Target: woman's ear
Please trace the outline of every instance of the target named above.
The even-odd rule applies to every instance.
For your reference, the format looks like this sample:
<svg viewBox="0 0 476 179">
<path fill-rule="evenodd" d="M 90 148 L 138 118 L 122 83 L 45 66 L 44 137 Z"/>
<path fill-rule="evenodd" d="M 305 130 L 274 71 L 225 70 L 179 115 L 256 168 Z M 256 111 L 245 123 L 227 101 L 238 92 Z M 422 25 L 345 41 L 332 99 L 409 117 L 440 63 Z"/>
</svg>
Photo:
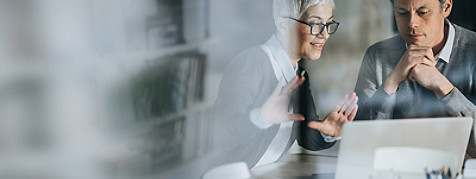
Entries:
<svg viewBox="0 0 476 179">
<path fill-rule="evenodd" d="M 275 22 L 276 30 L 279 32 L 283 32 L 288 31 L 286 30 L 290 27 L 289 26 L 287 21 L 288 20 L 282 17 L 277 17 L 276 19 L 275 17 Z"/>
<path fill-rule="evenodd" d="M 443 5 L 443 11 L 444 17 L 448 17 L 450 15 L 452 8 L 452 0 L 446 0 L 444 4 Z"/>
</svg>

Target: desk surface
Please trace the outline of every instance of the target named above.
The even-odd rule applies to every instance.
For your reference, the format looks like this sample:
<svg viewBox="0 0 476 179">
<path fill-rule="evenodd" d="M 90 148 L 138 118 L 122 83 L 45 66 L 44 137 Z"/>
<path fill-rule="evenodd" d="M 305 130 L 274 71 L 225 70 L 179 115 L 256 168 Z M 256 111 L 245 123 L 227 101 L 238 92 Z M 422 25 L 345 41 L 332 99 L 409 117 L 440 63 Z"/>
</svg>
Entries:
<svg viewBox="0 0 476 179">
<path fill-rule="evenodd" d="M 329 156 L 321 156 L 310 154 L 285 154 L 281 159 L 276 162 L 257 167 L 251 170 L 252 178 L 334 178 L 332 174 L 336 172 L 337 157 Z M 318 174 L 322 177 L 313 176 L 313 174 Z"/>
<path fill-rule="evenodd" d="M 251 171 L 252 178 L 275 178 L 308 179 L 334 179 L 336 170 L 337 162 L 337 157 L 331 156 L 327 156 L 311 154 L 285 154 L 281 159 L 274 163 L 268 164 L 254 168 Z M 394 175 L 389 175 L 384 173 L 384 174 L 379 176 L 395 176 L 412 179 L 416 179 L 425 178 L 424 173 L 416 175 L 414 174 L 394 173 Z M 360 177 L 360 176 L 356 178 L 366 178 L 368 177 Z"/>
</svg>

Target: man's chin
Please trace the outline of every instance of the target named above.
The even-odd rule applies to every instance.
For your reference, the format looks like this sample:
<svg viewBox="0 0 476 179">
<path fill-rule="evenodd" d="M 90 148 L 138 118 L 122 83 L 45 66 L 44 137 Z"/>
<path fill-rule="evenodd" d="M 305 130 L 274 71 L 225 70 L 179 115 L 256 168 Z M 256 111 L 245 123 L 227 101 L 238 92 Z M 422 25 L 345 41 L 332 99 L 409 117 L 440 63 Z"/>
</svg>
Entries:
<svg viewBox="0 0 476 179">
<path fill-rule="evenodd" d="M 405 40 L 408 46 L 409 45 L 424 46 L 429 46 L 429 43 L 424 42 L 421 40 L 405 39 Z"/>
</svg>

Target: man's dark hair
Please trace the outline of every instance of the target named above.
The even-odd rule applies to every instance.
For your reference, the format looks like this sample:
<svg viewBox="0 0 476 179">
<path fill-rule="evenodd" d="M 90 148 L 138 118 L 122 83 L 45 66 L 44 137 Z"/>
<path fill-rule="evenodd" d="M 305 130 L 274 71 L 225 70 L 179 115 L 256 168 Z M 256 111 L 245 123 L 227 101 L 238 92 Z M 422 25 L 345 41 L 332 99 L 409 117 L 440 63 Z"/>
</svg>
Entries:
<svg viewBox="0 0 476 179">
<path fill-rule="evenodd" d="M 446 0 L 438 0 L 440 3 L 441 8 L 443 9 L 443 5 Z M 390 1 L 393 5 L 394 1 L 394 0 L 390 0 Z"/>
</svg>

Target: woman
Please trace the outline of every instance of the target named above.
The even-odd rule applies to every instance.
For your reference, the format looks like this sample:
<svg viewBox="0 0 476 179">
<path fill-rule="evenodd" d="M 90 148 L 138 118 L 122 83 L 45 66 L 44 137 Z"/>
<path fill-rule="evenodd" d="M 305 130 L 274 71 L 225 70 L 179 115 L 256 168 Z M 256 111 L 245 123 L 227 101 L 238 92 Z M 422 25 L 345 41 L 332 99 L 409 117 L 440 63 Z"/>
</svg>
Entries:
<svg viewBox="0 0 476 179">
<path fill-rule="evenodd" d="M 330 35 L 336 32 L 339 23 L 333 20 L 334 0 L 273 0 L 273 15 L 277 32 L 263 45 L 246 50 L 233 59 L 228 66 L 221 80 L 219 92 L 216 102 L 215 115 L 216 122 L 215 145 L 220 150 L 233 153 L 227 162 L 239 160 L 245 161 L 251 167 L 269 163 L 276 161 L 290 147 L 296 138 L 299 145 L 309 150 L 319 150 L 326 149 L 334 145 L 341 133 L 343 124 L 354 119 L 357 109 L 357 98 L 355 94 L 345 95 L 344 99 L 330 112 L 322 120 L 317 114 L 309 87 L 309 78 L 306 71 L 297 63 L 303 59 L 316 60 L 320 58 L 323 47 Z"/>
</svg>

